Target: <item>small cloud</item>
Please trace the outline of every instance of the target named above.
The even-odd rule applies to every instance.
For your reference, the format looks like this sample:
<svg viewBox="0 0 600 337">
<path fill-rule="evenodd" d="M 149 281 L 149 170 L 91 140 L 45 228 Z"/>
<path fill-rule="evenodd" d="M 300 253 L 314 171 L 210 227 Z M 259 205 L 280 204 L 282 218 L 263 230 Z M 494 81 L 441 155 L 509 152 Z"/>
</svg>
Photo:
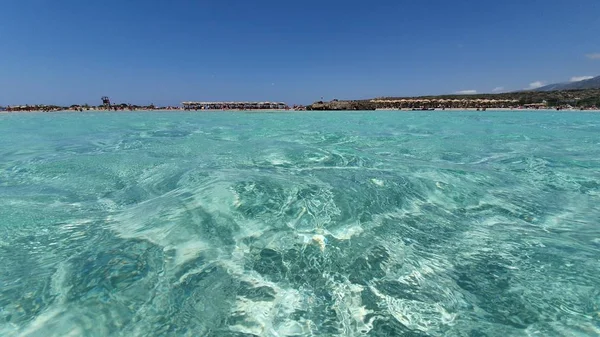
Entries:
<svg viewBox="0 0 600 337">
<path fill-rule="evenodd" d="M 463 91 L 458 91 L 454 94 L 463 95 L 470 95 L 477 94 L 477 91 L 475 90 L 461 90 Z"/>
<path fill-rule="evenodd" d="M 575 76 L 570 79 L 570 82 L 577 82 L 594 78 L 593 76 Z"/>
<path fill-rule="evenodd" d="M 530 83 L 528 88 L 525 88 L 525 90 L 530 90 L 539 88 L 544 86 L 545 84 L 544 82 L 540 81 L 536 81 L 531 83 Z"/>
<path fill-rule="evenodd" d="M 504 91 L 504 87 L 500 87 L 502 86 L 498 87 L 497 87 L 492 90 L 493 93 L 497 93 L 502 92 Z"/>
<path fill-rule="evenodd" d="M 590 53 L 592 54 L 588 54 L 585 56 L 589 59 L 596 60 L 600 59 L 600 53 Z"/>
</svg>

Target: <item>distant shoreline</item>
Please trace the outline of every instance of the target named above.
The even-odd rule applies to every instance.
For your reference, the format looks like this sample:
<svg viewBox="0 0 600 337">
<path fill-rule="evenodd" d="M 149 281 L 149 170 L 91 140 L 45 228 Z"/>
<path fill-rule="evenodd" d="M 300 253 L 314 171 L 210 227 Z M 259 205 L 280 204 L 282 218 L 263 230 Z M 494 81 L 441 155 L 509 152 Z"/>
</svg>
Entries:
<svg viewBox="0 0 600 337">
<path fill-rule="evenodd" d="M 230 113 L 235 112 L 264 113 L 308 113 L 353 112 L 367 112 L 371 113 L 376 112 L 483 112 L 481 113 L 490 112 L 562 112 L 566 113 L 571 112 L 600 112 L 600 109 L 563 109 L 559 110 L 553 109 L 546 109 L 488 108 L 485 110 L 479 110 L 476 108 L 449 108 L 443 109 L 439 108 L 434 110 L 393 109 L 361 110 L 314 110 L 308 111 L 304 110 L 282 109 L 263 109 L 243 110 L 237 109 L 215 110 L 192 110 L 178 109 L 136 110 L 121 110 L 117 111 L 111 110 L 86 110 L 82 111 L 76 110 L 61 110 L 47 111 L 41 110 L 19 111 L 0 111 L 0 114 L 31 114 L 72 113 L 76 114 L 95 113 L 109 113 L 116 114 L 142 112 L 151 113 L 157 112 L 190 113 L 198 114 L 199 113 Z"/>
<path fill-rule="evenodd" d="M 208 109 L 200 110 L 178 108 L 180 109 L 148 109 L 126 110 L 111 110 L 101 109 L 79 110 L 63 109 L 65 110 L 24 110 L 16 111 L 0 110 L 0 114 L 15 114 L 38 113 L 58 113 L 62 112 L 77 113 L 112 113 L 116 114 L 138 112 L 175 112 L 198 113 L 202 113 L 213 112 L 217 113 L 226 112 L 298 112 L 302 110 L 284 109 L 213 109 Z"/>
<path fill-rule="evenodd" d="M 433 110 L 423 110 L 415 109 L 417 110 L 409 109 L 377 109 L 374 111 L 391 111 L 414 112 L 441 111 L 470 111 L 477 112 L 500 111 L 528 111 L 535 112 L 533 111 L 554 112 L 578 112 L 585 111 L 600 112 L 600 109 L 560 109 L 560 110 L 548 108 L 544 109 L 522 108 L 487 108 L 483 110 L 475 108 L 447 108 L 445 109 L 437 108 Z"/>
</svg>

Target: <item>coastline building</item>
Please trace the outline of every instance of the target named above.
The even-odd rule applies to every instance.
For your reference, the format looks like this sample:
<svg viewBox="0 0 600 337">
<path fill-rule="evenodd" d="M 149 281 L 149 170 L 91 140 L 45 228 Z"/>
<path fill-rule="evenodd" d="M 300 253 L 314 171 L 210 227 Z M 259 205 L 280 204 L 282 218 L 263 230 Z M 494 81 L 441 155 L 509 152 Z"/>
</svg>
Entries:
<svg viewBox="0 0 600 337">
<path fill-rule="evenodd" d="M 283 102 L 213 102 L 205 102 L 189 101 L 187 102 L 182 102 L 184 110 L 274 110 L 272 109 L 282 110 L 289 109 L 288 105 Z"/>
<path fill-rule="evenodd" d="M 432 98 L 405 98 L 401 99 L 374 99 L 369 101 L 374 104 L 379 108 L 412 109 L 417 108 L 435 108 L 439 109 L 448 108 L 456 109 L 467 108 L 506 108 L 517 107 L 519 104 L 519 100 L 513 99 L 460 99 L 456 98 L 452 99 Z"/>
<path fill-rule="evenodd" d="M 104 96 L 100 99 L 102 99 L 102 106 L 107 110 L 111 108 L 111 104 L 110 100 L 108 96 Z"/>
</svg>

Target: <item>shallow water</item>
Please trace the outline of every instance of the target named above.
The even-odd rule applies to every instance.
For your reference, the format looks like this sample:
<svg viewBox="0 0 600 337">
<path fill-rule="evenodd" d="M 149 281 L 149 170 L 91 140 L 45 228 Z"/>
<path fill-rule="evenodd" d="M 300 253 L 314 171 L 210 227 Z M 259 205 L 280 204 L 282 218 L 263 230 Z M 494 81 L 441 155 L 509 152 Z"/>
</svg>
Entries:
<svg viewBox="0 0 600 337">
<path fill-rule="evenodd" d="M 600 115 L 595 113 L 511 112 L 190 113 L 152 112 L 138 113 L 2 114 L 0 123 L 0 336 L 552 336 L 600 336 Z"/>
</svg>

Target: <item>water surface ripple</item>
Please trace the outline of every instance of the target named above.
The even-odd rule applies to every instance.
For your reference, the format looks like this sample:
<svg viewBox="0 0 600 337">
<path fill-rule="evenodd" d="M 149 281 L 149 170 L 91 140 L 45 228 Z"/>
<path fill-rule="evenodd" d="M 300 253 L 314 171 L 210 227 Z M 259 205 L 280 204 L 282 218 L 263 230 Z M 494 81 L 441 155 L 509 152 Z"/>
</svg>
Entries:
<svg viewBox="0 0 600 337">
<path fill-rule="evenodd" d="M 0 336 L 573 336 L 600 336 L 600 115 L 591 113 L 507 112 L 240 113 L 78 113 L 0 114 Z"/>
</svg>

